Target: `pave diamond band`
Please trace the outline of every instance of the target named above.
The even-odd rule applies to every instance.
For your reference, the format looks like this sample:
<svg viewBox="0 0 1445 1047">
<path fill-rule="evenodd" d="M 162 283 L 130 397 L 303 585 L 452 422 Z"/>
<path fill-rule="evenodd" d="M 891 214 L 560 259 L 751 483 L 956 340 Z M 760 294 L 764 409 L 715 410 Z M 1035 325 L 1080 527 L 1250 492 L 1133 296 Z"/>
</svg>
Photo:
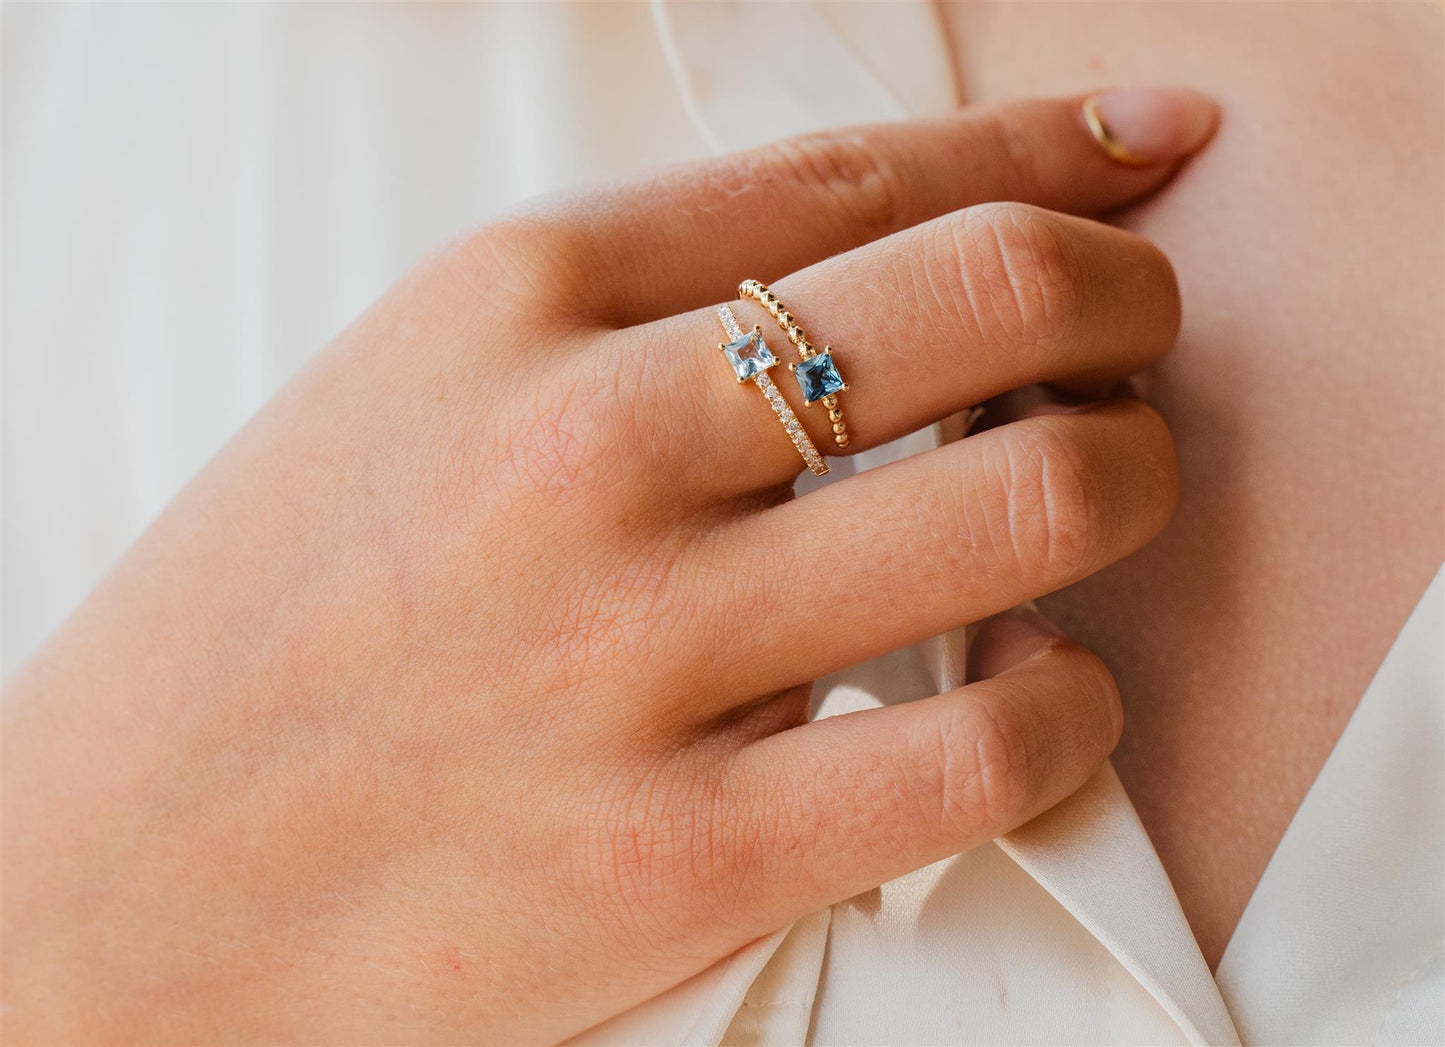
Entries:
<svg viewBox="0 0 1445 1047">
<path fill-rule="evenodd" d="M 807 405 L 821 401 L 828 410 L 834 439 L 839 449 L 848 447 L 849 438 L 841 407 L 836 394 L 849 388 L 843 379 L 833 358 L 831 346 L 827 346 L 820 352 L 816 350 L 793 315 L 785 308 L 776 294 L 760 281 L 749 279 L 739 285 L 738 298 L 754 300 L 767 309 L 796 348 L 799 356 L 799 363 L 789 364 Z"/>
<path fill-rule="evenodd" d="M 729 340 L 718 346 L 732 367 L 739 383 L 751 380 L 763 393 L 793 444 L 813 474 L 819 476 L 826 474 L 829 468 L 767 371 L 779 362 L 761 337 L 761 328 L 755 325 L 751 331 L 743 331 L 729 305 L 720 305 L 716 312 Z"/>
</svg>

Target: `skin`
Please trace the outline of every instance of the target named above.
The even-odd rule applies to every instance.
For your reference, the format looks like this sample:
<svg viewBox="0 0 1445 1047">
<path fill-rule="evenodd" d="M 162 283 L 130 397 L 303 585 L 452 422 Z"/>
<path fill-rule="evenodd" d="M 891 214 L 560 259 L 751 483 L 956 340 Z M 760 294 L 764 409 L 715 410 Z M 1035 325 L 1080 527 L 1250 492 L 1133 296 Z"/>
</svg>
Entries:
<svg viewBox="0 0 1445 1047">
<path fill-rule="evenodd" d="M 983 4 L 945 6 L 966 97 L 974 101 L 1170 77 L 1209 92 L 1225 110 L 1218 139 L 1165 192 L 1119 219 L 1167 248 L 1188 302 L 1178 349 L 1135 383 L 1169 422 L 1181 446 L 1182 508 L 1161 538 L 1137 555 L 1040 605 L 1103 656 L 1121 681 L 1128 723 L 1113 761 L 1150 834 L 1208 961 L 1216 966 L 1257 881 L 1390 645 L 1441 563 L 1445 444 L 1439 395 L 1445 386 L 1441 189 L 1445 153 L 1442 20 L 1435 4 Z"/>
<path fill-rule="evenodd" d="M 1103 761 L 1120 732 L 1118 692 L 1100 660 L 1037 617 L 1001 611 L 1086 576 L 1140 547 L 1166 524 L 1177 496 L 1173 442 L 1156 412 L 1132 399 L 1049 409 L 793 500 L 799 461 L 754 389 L 738 387 L 717 353 L 716 291 L 761 268 L 798 315 L 840 318 L 819 339 L 894 347 L 849 355 L 851 450 L 861 450 L 1028 382 L 1094 390 L 1160 358 L 1177 333 L 1180 300 L 1168 260 L 1143 238 L 1061 212 L 1100 213 L 1149 194 L 1210 131 L 1213 110 L 1198 98 L 1169 96 L 1155 163 L 1140 169 L 1111 164 L 1083 127 L 1079 97 L 821 136 L 662 173 L 642 183 L 542 201 L 440 249 L 336 340 L 199 475 L 69 623 L 14 680 L 4 708 L 6 1042 L 537 1042 L 559 1040 L 658 992 L 787 921 L 1009 830 L 1070 793 Z M 972 684 L 920 702 L 805 723 L 811 679 L 980 618 Z M 770 319 L 756 304 L 737 304 L 744 324 Z M 870 312 L 843 309 L 865 289 Z"/>
</svg>

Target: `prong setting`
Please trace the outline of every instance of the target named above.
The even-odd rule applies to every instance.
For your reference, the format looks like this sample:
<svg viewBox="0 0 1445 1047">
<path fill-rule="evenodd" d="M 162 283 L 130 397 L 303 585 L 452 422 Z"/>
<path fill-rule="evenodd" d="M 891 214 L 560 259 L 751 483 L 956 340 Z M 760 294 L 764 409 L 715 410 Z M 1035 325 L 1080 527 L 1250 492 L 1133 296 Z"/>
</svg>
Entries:
<svg viewBox="0 0 1445 1047">
<path fill-rule="evenodd" d="M 835 393 L 849 390 L 849 386 L 844 382 L 832 357 L 832 347 L 826 345 L 821 353 L 814 348 L 795 317 L 783 304 L 776 294 L 759 281 L 748 279 L 739 286 L 738 297 L 752 299 L 764 307 L 777 322 L 797 350 L 800 361 L 788 365 L 797 380 L 807 406 L 822 400 L 828 411 L 835 442 L 841 448 L 848 446 L 849 438 Z"/>
<path fill-rule="evenodd" d="M 775 383 L 766 371 L 780 362 L 771 352 L 761 338 L 761 325 L 754 325 L 751 332 L 744 333 L 730 307 L 718 306 L 717 315 L 731 341 L 719 346 L 737 374 L 739 383 L 750 380 L 759 388 L 804 462 L 815 475 L 822 476 L 829 471 L 828 466 Z"/>
</svg>

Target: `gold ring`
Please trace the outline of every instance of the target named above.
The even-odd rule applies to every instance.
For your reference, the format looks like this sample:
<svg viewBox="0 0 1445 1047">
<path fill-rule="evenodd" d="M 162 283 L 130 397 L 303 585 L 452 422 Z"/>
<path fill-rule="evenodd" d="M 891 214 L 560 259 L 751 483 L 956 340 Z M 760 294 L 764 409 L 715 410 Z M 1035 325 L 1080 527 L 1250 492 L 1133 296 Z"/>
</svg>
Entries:
<svg viewBox="0 0 1445 1047">
<path fill-rule="evenodd" d="M 793 316 L 770 289 L 759 281 L 750 279 L 744 281 L 738 288 L 739 298 L 752 299 L 768 310 L 797 350 L 800 359 L 798 363 L 788 365 L 799 385 L 806 405 L 821 401 L 828 410 L 834 441 L 839 448 L 847 448 L 849 441 L 847 428 L 836 393 L 850 389 L 842 378 L 833 359 L 831 345 L 819 352 L 814 348 Z"/>
<path fill-rule="evenodd" d="M 741 328 L 731 308 L 727 304 L 717 307 L 717 315 L 730 341 L 717 345 L 732 366 L 740 384 L 750 380 L 762 391 L 798 452 L 814 475 L 825 476 L 829 468 L 792 410 L 766 371 L 780 363 L 761 337 L 761 327 L 756 325 L 747 333 Z"/>
<path fill-rule="evenodd" d="M 1083 104 L 1083 113 L 1090 132 L 1109 157 L 1119 163 L 1129 166 L 1142 167 L 1151 165 L 1151 161 L 1132 152 L 1117 139 L 1107 125 L 1098 109 L 1097 97 L 1090 97 Z"/>
</svg>

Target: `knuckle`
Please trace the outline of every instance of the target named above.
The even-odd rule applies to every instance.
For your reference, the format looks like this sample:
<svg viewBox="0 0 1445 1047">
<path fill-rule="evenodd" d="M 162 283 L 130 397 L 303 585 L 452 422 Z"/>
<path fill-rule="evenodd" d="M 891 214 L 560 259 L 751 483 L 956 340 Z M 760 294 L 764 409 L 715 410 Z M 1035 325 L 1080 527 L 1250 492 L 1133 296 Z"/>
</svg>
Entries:
<svg viewBox="0 0 1445 1047">
<path fill-rule="evenodd" d="M 647 909 L 677 897 L 685 897 L 693 892 L 704 856 L 695 851 L 692 812 L 686 804 L 677 803 L 675 795 L 664 783 L 648 781 L 638 787 L 637 795 L 612 804 L 591 823 L 584 854 L 584 877 L 599 882 L 606 895 L 625 910 Z"/>
<path fill-rule="evenodd" d="M 513 219 L 494 222 L 472 228 L 456 237 L 450 245 L 450 253 L 460 265 L 476 276 L 479 283 L 490 289 L 498 285 L 524 293 L 531 289 L 527 277 L 536 272 L 539 251 L 551 252 L 540 235 L 526 235 L 523 220 Z"/>
<path fill-rule="evenodd" d="M 674 928 L 717 929 L 747 912 L 747 898 L 757 878 L 757 863 L 764 861 L 762 843 L 739 844 L 722 814 L 725 797 L 718 776 L 693 766 L 667 761 L 623 782 L 617 780 L 615 793 L 592 809 L 576 811 L 583 842 L 578 878 L 580 888 L 594 895 L 598 886 L 617 920 L 634 928 L 665 922 Z"/>
<path fill-rule="evenodd" d="M 983 340 L 1051 346 L 1068 338 L 1077 326 L 1084 308 L 1084 269 L 1054 215 L 1023 204 L 1003 203 L 967 208 L 956 221 L 942 223 L 952 234 L 947 245 L 957 277 L 963 317 Z"/>
<path fill-rule="evenodd" d="M 1058 580 L 1085 574 L 1097 555 L 1099 513 L 1091 460 L 1080 444 L 1043 419 L 1006 432 L 1000 445 L 999 464 L 1002 520 L 988 532 L 1005 537 L 993 543 L 1004 548 L 1025 584 L 1052 588 Z"/>
<path fill-rule="evenodd" d="M 625 481 L 630 477 L 625 465 L 645 444 L 636 392 L 616 370 L 600 366 L 595 358 L 585 355 L 555 361 L 543 382 L 534 383 L 530 395 L 519 397 L 516 406 L 508 413 L 500 449 L 517 486 L 561 500 L 594 503 L 631 495 Z"/>
<path fill-rule="evenodd" d="M 524 208 L 458 235 L 443 248 L 443 253 L 494 309 L 505 304 L 519 311 L 542 305 L 555 322 L 583 315 L 593 304 L 588 298 L 591 285 L 585 274 L 597 268 L 595 241 L 585 234 L 588 217 L 586 200 L 559 195 L 529 202 Z"/>
<path fill-rule="evenodd" d="M 936 742 L 939 748 L 936 765 L 940 768 L 936 791 L 940 830 L 951 840 L 971 840 L 1013 825 L 1027 806 L 1034 791 L 1032 785 L 1037 756 L 1030 749 L 1028 728 L 1000 710 L 1007 709 L 1007 702 L 991 692 L 986 683 L 974 685 L 974 694 L 941 721 Z"/>
<path fill-rule="evenodd" d="M 613 426 L 606 412 L 592 409 L 581 410 L 564 401 L 558 404 L 540 403 L 535 413 L 521 421 L 508 460 L 521 484 L 533 491 L 579 496 L 606 489 L 606 477 L 602 467 L 608 459 L 597 451 L 612 439 Z"/>
<path fill-rule="evenodd" d="M 860 134 L 847 132 L 827 132 L 801 136 L 766 148 L 769 164 L 784 172 L 785 176 L 831 204 L 851 226 L 860 226 L 875 237 L 896 229 L 904 216 L 903 181 L 893 163 Z"/>
</svg>

